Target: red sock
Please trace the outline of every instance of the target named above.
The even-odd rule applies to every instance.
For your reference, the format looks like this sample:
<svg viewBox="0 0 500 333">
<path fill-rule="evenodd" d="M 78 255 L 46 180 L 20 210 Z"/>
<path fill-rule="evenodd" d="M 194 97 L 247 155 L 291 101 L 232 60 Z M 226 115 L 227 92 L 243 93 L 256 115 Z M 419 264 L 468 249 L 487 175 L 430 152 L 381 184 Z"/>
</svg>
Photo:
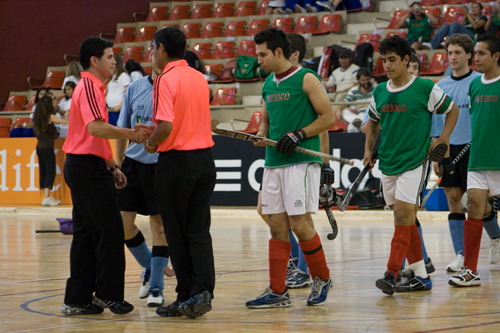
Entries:
<svg viewBox="0 0 500 333">
<path fill-rule="evenodd" d="M 325 281 L 330 278 L 330 272 L 327 266 L 324 251 L 323 252 L 321 241 L 317 233 L 311 240 L 303 242 L 299 241 L 299 244 L 304 254 L 305 259 L 311 275 L 313 279 L 318 276 Z"/>
<path fill-rule="evenodd" d="M 411 231 L 410 240 L 408 248 L 406 255 L 409 263 L 410 265 L 416 262 L 423 260 L 422 247 L 422 243 L 420 235 L 418 231 L 418 228 L 416 224 L 411 225 Z"/>
<path fill-rule="evenodd" d="M 271 288 L 274 292 L 279 293 L 283 293 L 286 288 L 286 273 L 291 250 L 291 244 L 288 242 L 273 238 L 269 240 L 269 262 L 270 282 Z"/>
<path fill-rule="evenodd" d="M 478 219 L 472 219 L 470 218 L 464 221 L 464 265 L 473 271 L 477 273 L 477 265 L 480 248 L 480 244 L 483 230 L 483 221 Z"/>
<path fill-rule="evenodd" d="M 389 259 L 387 265 L 387 269 L 388 273 L 392 273 L 395 278 L 401 267 L 409 246 L 411 233 L 411 226 L 395 226 L 395 230 L 391 244 L 391 250 Z"/>
</svg>

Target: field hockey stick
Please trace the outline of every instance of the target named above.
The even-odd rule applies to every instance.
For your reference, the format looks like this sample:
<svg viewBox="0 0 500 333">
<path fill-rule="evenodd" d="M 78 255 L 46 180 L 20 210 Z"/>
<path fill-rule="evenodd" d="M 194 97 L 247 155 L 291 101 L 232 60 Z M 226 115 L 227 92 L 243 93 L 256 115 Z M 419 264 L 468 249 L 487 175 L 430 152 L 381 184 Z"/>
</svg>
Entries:
<svg viewBox="0 0 500 333">
<path fill-rule="evenodd" d="M 368 172 L 371 168 L 370 164 L 366 164 L 354 182 L 351 186 L 348 192 L 343 201 L 339 204 L 338 205 L 338 209 L 341 211 L 345 211 L 349 203 L 359 187 L 362 181 Z M 378 155 L 378 148 L 372 156 L 372 160 L 376 159 Z"/>
<path fill-rule="evenodd" d="M 214 120 L 212 122 L 212 132 L 221 135 L 238 139 L 252 142 L 263 141 L 268 145 L 275 146 L 277 142 L 273 140 L 266 138 L 250 134 L 229 130 L 221 129 L 217 128 L 218 121 Z M 327 159 L 332 161 L 336 161 L 345 164 L 354 165 L 354 161 L 348 159 L 336 157 L 328 154 L 323 153 L 300 147 L 296 147 L 294 150 L 301 153 L 322 158 Z"/>
<path fill-rule="evenodd" d="M 328 184 L 322 184 L 320 188 L 320 194 L 319 196 L 320 200 L 320 204 L 322 204 L 325 210 L 327 217 L 332 228 L 332 232 L 327 235 L 328 240 L 332 240 L 336 238 L 338 234 L 338 228 L 337 223 L 329 204 L 331 202 L 335 199 L 337 200 L 337 205 L 340 198 L 336 194 L 334 189 Z"/>
<path fill-rule="evenodd" d="M 454 172 L 454 168 L 455 166 L 458 162 L 465 154 L 470 148 L 471 143 L 469 142 L 460 152 L 455 158 L 447 167 L 450 169 L 449 174 L 453 174 Z M 431 188 L 426 195 L 420 205 L 421 208 L 425 206 L 425 204 L 428 200 L 432 193 L 438 186 L 441 182 L 442 181 L 442 177 L 440 177 Z"/>
</svg>

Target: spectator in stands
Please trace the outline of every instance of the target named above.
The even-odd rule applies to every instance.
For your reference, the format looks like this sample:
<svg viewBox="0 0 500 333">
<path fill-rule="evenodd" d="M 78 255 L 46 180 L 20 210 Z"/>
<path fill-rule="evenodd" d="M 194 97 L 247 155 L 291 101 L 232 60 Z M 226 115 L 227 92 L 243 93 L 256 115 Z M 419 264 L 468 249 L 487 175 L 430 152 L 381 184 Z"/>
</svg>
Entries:
<svg viewBox="0 0 500 333">
<path fill-rule="evenodd" d="M 322 11 L 323 7 L 319 6 L 315 6 L 316 0 L 286 0 L 284 7 L 277 10 L 277 14 L 283 14 L 300 13 L 315 12 Z"/>
<path fill-rule="evenodd" d="M 56 115 L 60 118 L 63 119 L 67 117 L 70 109 L 73 92 L 76 86 L 75 82 L 69 81 L 64 85 L 64 98 L 59 101 L 58 107 L 59 111 Z M 67 137 L 68 124 L 55 124 L 56 127 L 59 133 L 59 137 Z"/>
<path fill-rule="evenodd" d="M 63 120 L 55 115 L 56 112 L 53 101 L 57 97 L 46 94 L 40 100 L 34 113 L 33 122 L 37 138 L 36 152 L 39 160 L 39 170 L 40 188 L 43 195 L 42 206 L 56 206 L 61 202 L 50 196 L 50 192 L 54 182 L 56 172 L 56 168 L 54 148 L 54 141 L 58 136 L 58 132 L 53 123 L 68 124 L 68 112 Z"/>
<path fill-rule="evenodd" d="M 368 11 L 372 11 L 373 7 L 370 0 L 328 0 L 326 1 L 316 1 L 316 8 L 321 7 L 328 11 L 334 12 L 340 10 L 344 10 L 351 11 L 360 10 L 362 9 Z"/>
<path fill-rule="evenodd" d="M 399 28 L 408 28 L 408 40 L 412 48 L 416 50 L 420 50 L 423 42 L 429 42 L 431 38 L 432 29 L 432 25 L 435 25 L 439 23 L 439 19 L 424 10 L 420 2 L 413 2 L 410 6 L 407 14 L 403 15 L 399 23 Z"/>
<path fill-rule="evenodd" d="M 125 70 L 129 75 L 131 79 L 131 83 L 147 75 L 143 67 L 136 61 L 132 59 L 130 59 L 126 62 L 125 66 Z"/>
<path fill-rule="evenodd" d="M 116 126 L 116 125 L 123 102 L 126 90 L 131 82 L 131 79 L 129 75 L 124 69 L 122 60 L 120 55 L 114 53 L 114 58 L 116 62 L 115 73 L 108 84 L 107 89 L 106 99 L 106 103 L 108 108 L 109 116 L 109 124 Z"/>
<path fill-rule="evenodd" d="M 269 3 L 267 9 L 266 7 L 265 15 L 278 14 L 280 14 L 279 9 L 283 9 L 285 5 L 285 0 L 271 0 Z"/>
<path fill-rule="evenodd" d="M 495 34 L 497 34 L 500 29 L 500 0 L 496 0 L 496 1 L 491 7 L 490 6 L 488 19 L 484 27 L 485 31 Z"/>
<path fill-rule="evenodd" d="M 488 17 L 482 15 L 483 6 L 479 1 L 471 4 L 470 12 L 465 4 L 460 7 L 466 16 L 460 23 L 456 21 L 451 24 L 452 25 L 446 23 L 440 28 L 429 43 L 423 43 L 422 46 L 428 49 L 437 49 L 441 47 L 441 44 L 445 37 L 450 36 L 456 33 L 461 33 L 466 34 L 474 40 L 479 35 L 485 33 L 485 25 L 488 20 Z"/>
<path fill-rule="evenodd" d="M 370 71 L 366 68 L 360 68 L 356 74 L 356 78 L 359 84 L 355 87 L 351 88 L 343 100 L 346 104 L 339 105 L 335 111 L 337 121 L 342 119 L 349 124 L 347 132 L 360 132 L 360 127 L 367 107 L 372 97 L 373 87 L 371 80 L 372 77 Z M 349 107 L 349 102 L 362 102 L 367 101 L 367 105 L 353 105 Z"/>
<path fill-rule="evenodd" d="M 355 64 L 352 64 L 353 52 L 348 49 L 342 49 L 339 53 L 339 59 L 340 67 L 334 70 L 325 85 L 325 87 L 327 90 L 333 87 L 337 87 L 336 88 L 334 99 L 335 102 L 342 102 L 347 93 L 350 89 L 356 85 L 356 74 L 359 69 L 359 66 Z"/>
<path fill-rule="evenodd" d="M 419 77 L 421 76 L 421 63 L 419 57 L 414 53 L 412 53 L 410 57 L 410 60 L 408 66 L 408 73 L 409 73 L 414 76 Z"/>
<path fill-rule="evenodd" d="M 65 78 L 62 85 L 62 89 L 64 90 L 67 82 L 74 82 L 76 86 L 79 81 L 81 78 L 81 74 L 80 74 L 83 70 L 81 66 L 78 62 L 74 61 L 73 61 L 69 63 L 68 67 L 68 74 Z"/>
<path fill-rule="evenodd" d="M 316 4 L 317 5 L 324 8 L 327 11 L 334 12 L 338 10 L 342 10 L 346 9 L 344 7 L 343 0 L 330 0 L 326 1 L 317 1 Z"/>
</svg>

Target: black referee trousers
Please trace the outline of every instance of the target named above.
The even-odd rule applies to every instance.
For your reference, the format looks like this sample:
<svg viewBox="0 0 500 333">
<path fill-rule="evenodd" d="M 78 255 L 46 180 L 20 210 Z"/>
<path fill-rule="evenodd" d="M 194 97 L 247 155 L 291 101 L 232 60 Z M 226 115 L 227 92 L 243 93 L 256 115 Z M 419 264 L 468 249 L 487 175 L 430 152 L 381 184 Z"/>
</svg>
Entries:
<svg viewBox="0 0 500 333">
<path fill-rule="evenodd" d="M 178 301 L 186 301 L 192 296 L 200 293 L 206 290 L 213 294 L 215 283 L 215 274 L 212 241 L 210 233 L 211 218 L 210 213 L 210 197 L 215 187 L 216 175 L 214 160 L 211 149 L 203 149 L 188 151 L 178 151 L 174 150 L 160 153 L 155 175 L 155 188 L 171 256 L 171 260 L 176 274 L 177 284 L 176 290 Z"/>
<path fill-rule="evenodd" d="M 94 292 L 99 299 L 110 301 L 124 301 L 124 280 L 125 266 L 124 243 L 124 233 L 113 176 L 108 170 L 103 159 L 93 155 L 81 155 L 67 154 L 64 169 L 64 174 L 66 182 L 70 188 L 73 205 L 73 238 L 70 254 L 70 277 L 67 281 L 64 303 L 72 305 L 84 305 L 92 302 L 92 296 Z"/>
</svg>

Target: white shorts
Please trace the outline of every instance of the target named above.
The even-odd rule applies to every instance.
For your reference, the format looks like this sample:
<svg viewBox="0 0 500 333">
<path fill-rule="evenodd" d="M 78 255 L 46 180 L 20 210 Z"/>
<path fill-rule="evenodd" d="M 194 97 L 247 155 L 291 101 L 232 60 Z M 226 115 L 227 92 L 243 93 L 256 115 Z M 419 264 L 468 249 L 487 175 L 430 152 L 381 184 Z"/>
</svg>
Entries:
<svg viewBox="0 0 500 333">
<path fill-rule="evenodd" d="M 308 212 L 316 214 L 318 212 L 319 198 L 319 192 L 321 168 L 318 163 L 303 163 L 279 168 L 264 168 L 262 184 L 262 214 L 276 214 L 285 212 L 289 215 L 302 215 Z"/>
<path fill-rule="evenodd" d="M 467 178 L 467 189 L 476 189 L 489 190 L 490 194 L 494 196 L 500 195 L 500 171 L 469 171 Z"/>
<path fill-rule="evenodd" d="M 413 170 L 404 172 L 403 174 L 395 176 L 388 176 L 382 175 L 383 196 L 387 205 L 393 205 L 396 199 L 407 203 L 419 205 L 422 200 L 427 181 L 427 177 L 428 163 L 424 163 L 423 165 Z"/>
</svg>

